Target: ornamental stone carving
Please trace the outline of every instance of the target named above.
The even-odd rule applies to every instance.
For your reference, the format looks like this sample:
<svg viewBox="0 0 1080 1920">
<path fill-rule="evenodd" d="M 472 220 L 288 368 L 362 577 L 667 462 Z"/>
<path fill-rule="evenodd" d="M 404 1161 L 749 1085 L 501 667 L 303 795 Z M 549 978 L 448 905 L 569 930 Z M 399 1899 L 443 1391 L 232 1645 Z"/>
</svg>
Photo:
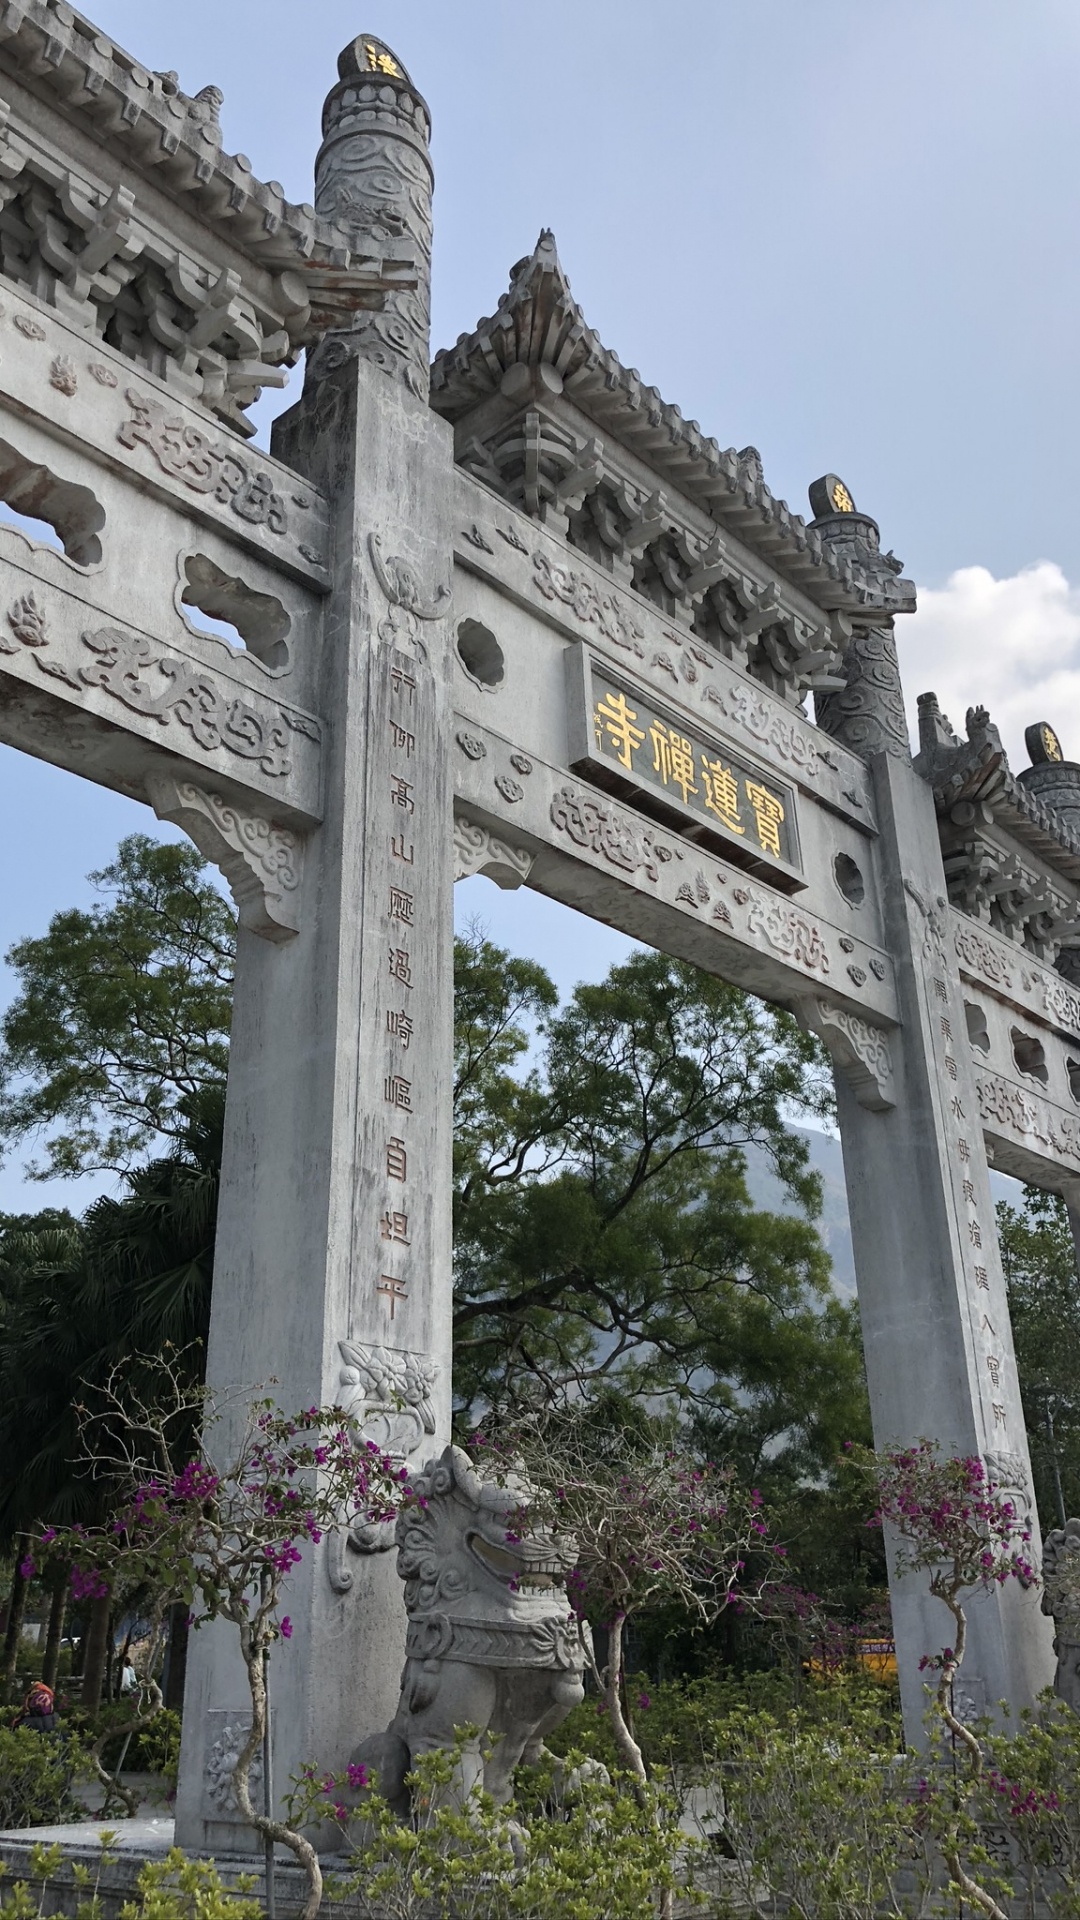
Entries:
<svg viewBox="0 0 1080 1920">
<path fill-rule="evenodd" d="M 428 622 L 437 620 L 449 613 L 453 598 L 452 589 L 440 585 L 431 601 L 425 598 L 416 575 L 410 563 L 400 556 L 383 556 L 379 533 L 373 532 L 369 536 L 369 551 L 373 567 L 381 589 L 391 608 L 391 613 L 378 627 L 379 636 L 389 645 L 400 645 L 404 641 L 409 648 L 424 657 L 425 651 L 417 633 L 417 621 Z"/>
<path fill-rule="evenodd" d="M 398 1710 L 387 1732 L 361 1743 L 351 1758 L 377 1771 L 380 1789 L 403 1819 L 411 1812 L 405 1778 L 418 1753 L 454 1746 L 458 1728 L 474 1729 L 463 1749 L 455 1789 L 460 1802 L 480 1783 L 500 1806 L 511 1797 L 515 1766 L 539 1760 L 545 1738 L 583 1697 L 585 1642 L 564 1585 L 577 1557 L 574 1542 L 529 1530 L 520 1517 L 529 1490 L 511 1476 L 501 1485 L 483 1480 L 464 1450 L 451 1446 L 415 1480 L 416 1501 L 403 1508 L 397 1520 L 398 1571 L 404 1582 L 408 1621 L 405 1667 Z"/>
<path fill-rule="evenodd" d="M 336 1403 L 363 1428 L 364 1437 L 403 1466 L 437 1430 L 432 1399 L 438 1368 L 426 1357 L 403 1350 L 339 1341 L 340 1365 Z M 362 1555 L 388 1550 L 394 1543 L 394 1520 L 346 1519 L 328 1538 L 328 1559 L 331 1583 L 337 1592 L 348 1592 L 354 1583 L 354 1573 L 348 1564 L 347 1549 Z"/>
<path fill-rule="evenodd" d="M 269 475 L 239 455 L 232 444 L 214 441 L 192 423 L 184 413 L 167 409 L 155 397 L 130 387 L 124 392 L 132 415 L 118 430 L 117 438 L 122 447 L 133 448 L 140 443 L 148 447 L 161 469 L 197 494 L 210 495 L 249 524 L 265 524 L 276 535 L 288 532 L 287 510 Z"/>
<path fill-rule="evenodd" d="M 909 759 L 910 747 L 895 641 L 891 627 L 857 633 L 847 647 L 842 670 L 846 683 L 844 690 L 817 694 L 815 701 L 816 722 L 823 731 L 863 758 L 881 751 Z"/>
<path fill-rule="evenodd" d="M 1057 1658 L 1054 1692 L 1080 1713 L 1080 1519 L 1069 1517 L 1064 1528 L 1050 1530 L 1043 1544 L 1042 1576 L 1043 1580 L 1042 1611 L 1053 1618 L 1055 1631 L 1054 1648 Z"/>
<path fill-rule="evenodd" d="M 702 690 L 702 702 L 714 705 L 724 716 L 757 743 L 769 747 L 782 759 L 812 778 L 817 774 L 822 756 L 809 735 L 786 714 L 779 711 L 768 701 L 748 687 L 738 685 L 722 688 L 707 684 Z"/>
<path fill-rule="evenodd" d="M 981 1120 L 1009 1129 L 1015 1134 L 1032 1139 L 1058 1157 L 1080 1163 L 1080 1123 L 1066 1115 L 1056 1114 L 1049 1104 L 1033 1097 L 1018 1087 L 995 1076 L 981 1076 L 976 1083 Z"/>
<path fill-rule="evenodd" d="M 651 881 L 658 879 L 658 863 L 671 861 L 673 851 L 662 842 L 657 842 L 649 829 L 640 831 L 624 817 L 601 804 L 597 799 L 569 788 L 562 788 L 553 797 L 550 808 L 550 821 L 577 845 L 600 855 L 613 866 L 629 874 L 642 869 Z"/>
<path fill-rule="evenodd" d="M 978 974 L 990 984 L 1007 988 L 1012 987 L 1012 972 L 1006 958 L 992 942 L 967 925 L 958 925 L 954 935 L 954 950 L 961 965 Z"/>
<path fill-rule="evenodd" d="M 283 712 L 269 719 L 225 689 L 205 670 L 195 670 L 187 661 L 156 652 L 151 643 L 115 628 L 108 627 L 81 634 L 82 643 L 94 656 L 94 665 L 80 667 L 79 678 L 85 686 L 102 688 L 133 712 L 168 727 L 174 718 L 205 752 L 224 750 L 256 763 L 268 777 L 285 777 L 292 769 L 287 751 L 289 722 Z M 143 676 L 152 670 L 160 674 L 164 683 L 152 687 Z"/>
<path fill-rule="evenodd" d="M 595 626 L 600 634 L 615 645 L 632 653 L 639 659 L 644 659 L 644 650 L 640 643 L 644 637 L 644 630 L 639 621 L 614 594 L 601 593 L 588 576 L 552 562 L 544 551 L 537 551 L 533 557 L 533 585 L 544 598 L 567 605 L 578 620 L 587 626 Z"/>
<path fill-rule="evenodd" d="M 220 868 L 229 885 L 242 925 L 278 944 L 298 933 L 304 842 L 298 834 L 275 826 L 263 816 L 247 813 L 220 795 L 190 782 L 157 775 L 147 778 L 147 793 L 158 817 L 182 827 L 203 854 Z"/>
<path fill-rule="evenodd" d="M 212 1818 L 237 1821 L 244 1818 L 236 1800 L 233 1784 L 233 1773 L 241 1751 L 250 1733 L 250 1720 L 237 1713 L 223 1726 L 208 1753 L 204 1777 L 207 1798 L 213 1810 Z M 250 1765 L 249 1780 L 253 1804 L 261 1804 L 263 1780 L 263 1758 L 261 1750 L 257 1748 Z"/>
<path fill-rule="evenodd" d="M 803 1024 L 822 1039 L 835 1063 L 845 1074 L 859 1103 L 872 1111 L 885 1111 L 896 1105 L 895 1085 L 892 1055 L 885 1031 L 862 1016 L 817 997 L 807 996 L 799 1001 L 797 1011 Z"/>
<path fill-rule="evenodd" d="M 311 375 L 319 379 L 327 348 L 344 346 L 403 382 L 425 405 L 428 400 L 433 173 L 429 153 L 430 119 L 428 108 L 398 59 L 383 42 L 362 34 L 345 48 L 338 59 L 339 82 L 327 97 L 323 113 L 323 138 L 315 169 L 315 210 L 347 232 L 355 252 L 413 268 L 415 286 L 388 291 L 375 310 L 357 312 L 348 330 L 339 333 L 311 356 Z"/>
<path fill-rule="evenodd" d="M 533 864 L 533 854 L 491 834 L 487 828 L 463 814 L 458 814 L 454 824 L 455 881 L 481 874 L 491 879 L 503 889 L 513 889 L 521 886 L 527 878 Z"/>
<path fill-rule="evenodd" d="M 17 598 L 8 611 L 7 623 L 18 641 L 30 648 L 45 647 L 48 639 L 46 618 L 32 591 Z M 0 651 L 16 651 L 5 639 L 0 630 Z"/>
<path fill-rule="evenodd" d="M 1080 1034 L 1080 998 L 1055 974 L 1044 974 L 1039 976 L 1039 981 L 1044 1009 L 1056 1024 L 1070 1028 L 1074 1033 Z"/>
<path fill-rule="evenodd" d="M 786 958 L 794 959 L 811 971 L 827 975 L 830 971 L 830 960 L 820 929 L 804 915 L 771 895 L 762 894 L 752 887 L 738 890 L 742 897 L 740 904 L 747 905 L 747 931 L 752 935 L 760 935 L 778 952 Z"/>
</svg>

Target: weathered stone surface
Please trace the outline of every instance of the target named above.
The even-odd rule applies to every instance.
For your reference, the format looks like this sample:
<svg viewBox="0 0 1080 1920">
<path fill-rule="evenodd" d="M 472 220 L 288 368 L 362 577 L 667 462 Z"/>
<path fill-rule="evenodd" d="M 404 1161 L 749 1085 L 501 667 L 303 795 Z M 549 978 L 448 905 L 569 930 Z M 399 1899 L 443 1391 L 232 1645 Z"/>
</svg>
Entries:
<svg viewBox="0 0 1080 1920">
<path fill-rule="evenodd" d="M 23 0 L 0 22 L 0 167 L 15 214 L 0 242 L 0 501 L 39 525 L 0 526 L 0 738 L 141 799 L 184 827 L 230 880 L 241 920 L 209 1376 L 215 1385 L 276 1380 L 283 1403 L 342 1399 L 404 1463 L 447 1441 L 450 1370 L 451 884 L 455 870 L 531 886 L 797 1011 L 833 1052 L 877 1434 L 979 1451 L 1026 1503 L 1030 1479 L 987 1181 L 985 1141 L 1000 1165 L 1080 1201 L 1080 997 L 1067 977 L 1080 935 L 1080 846 L 1065 815 L 1011 773 L 987 714 L 973 707 L 965 743 L 927 703 L 917 768 L 908 752 L 892 616 L 913 606 L 913 591 L 836 474 L 814 485 L 812 526 L 769 492 L 755 448 L 723 451 L 599 344 L 572 297 L 549 235 L 520 267 L 497 315 L 427 366 L 431 172 L 427 107 L 390 48 L 363 34 L 346 49 L 326 109 L 314 208 L 292 208 L 223 150 L 216 89 L 192 97 L 118 53 L 69 9 Z M 392 1715 L 406 1628 L 385 1533 L 345 1516 L 326 1552 L 303 1566 L 288 1601 L 297 1632 L 273 1660 L 275 1776 L 282 1785 L 304 1760 L 333 1768 Z M 220 1789 L 221 1754 L 248 1707 L 239 1664 L 224 1635 L 202 1633 L 192 1649 L 177 1829 L 189 1847 L 242 1844 Z M 1022 1706 L 1049 1675 L 1049 1629 L 1032 1597 L 1014 1589 L 973 1608 L 972 1689 Z M 272 456 L 246 446 L 245 405 L 308 344 L 305 397 L 277 426 Z M 896 1622 L 910 1731 L 921 1722 L 919 1659 L 941 1636 L 929 1604 L 900 1582 Z"/>
<path fill-rule="evenodd" d="M 405 1665 L 397 1710 L 388 1730 L 360 1743 L 352 1758 L 378 1772 L 380 1789 L 404 1819 L 410 1811 L 406 1776 L 422 1754 L 455 1746 L 456 1729 L 476 1729 L 462 1746 L 454 1792 L 459 1804 L 479 1785 L 501 1806 L 511 1798 L 516 1765 L 538 1763 L 545 1739 L 584 1697 L 585 1647 L 564 1583 L 577 1558 L 575 1541 L 531 1530 L 519 1517 L 527 1487 L 511 1475 L 498 1482 L 485 1480 L 461 1447 L 448 1447 L 414 1480 L 419 1500 L 400 1514 L 396 1529 L 398 1572 L 403 1581 L 408 1622 Z"/>
<path fill-rule="evenodd" d="M 431 1369 L 425 1432 L 446 1440 L 449 1402 L 452 809 L 449 782 L 450 637 L 444 613 L 450 577 L 450 450 L 448 430 L 409 391 L 369 362 L 353 357 L 320 382 L 318 408 L 306 401 L 279 425 L 275 446 L 336 501 L 334 587 L 328 610 L 321 699 L 327 715 L 325 819 L 307 843 L 303 892 L 312 905 L 289 944 L 274 946 L 241 933 L 208 1376 L 214 1384 L 276 1377 L 282 1405 L 332 1401 L 341 1395 L 342 1347 L 391 1350 Z M 289 1602 L 295 1636 L 273 1661 L 275 1773 L 283 1784 L 306 1758 L 340 1769 L 362 1732 L 385 1725 L 393 1710 L 405 1630 L 398 1584 L 387 1554 L 346 1550 L 346 1559 L 320 1554 L 302 1566 Z M 185 1736 L 177 1819 L 182 1844 L 214 1847 L 228 1838 L 218 1808 L 205 1797 L 207 1710 L 242 1708 L 245 1684 L 231 1640 L 203 1632 L 190 1653 Z M 335 399 L 332 432 L 325 425 L 328 395 Z"/>
</svg>

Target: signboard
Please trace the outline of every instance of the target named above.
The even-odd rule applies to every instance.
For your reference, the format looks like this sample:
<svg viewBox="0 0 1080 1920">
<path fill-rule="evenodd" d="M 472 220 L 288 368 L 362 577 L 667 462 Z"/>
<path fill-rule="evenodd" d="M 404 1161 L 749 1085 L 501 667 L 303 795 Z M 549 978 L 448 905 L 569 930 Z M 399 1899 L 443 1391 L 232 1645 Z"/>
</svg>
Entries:
<svg viewBox="0 0 1080 1920">
<path fill-rule="evenodd" d="M 794 792 L 790 787 L 684 719 L 665 711 L 654 695 L 624 681 L 583 647 L 568 654 L 570 738 L 570 761 L 575 770 L 693 840 L 710 846 L 725 858 L 760 875 L 787 892 L 803 885 Z"/>
</svg>

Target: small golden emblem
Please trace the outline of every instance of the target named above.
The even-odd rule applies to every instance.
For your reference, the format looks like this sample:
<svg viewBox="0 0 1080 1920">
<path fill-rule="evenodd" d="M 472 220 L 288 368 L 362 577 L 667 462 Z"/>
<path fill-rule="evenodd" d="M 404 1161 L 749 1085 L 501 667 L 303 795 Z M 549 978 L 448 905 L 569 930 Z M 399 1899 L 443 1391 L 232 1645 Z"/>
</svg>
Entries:
<svg viewBox="0 0 1080 1920">
<path fill-rule="evenodd" d="M 368 70 L 399 78 L 404 77 L 400 68 L 390 54 L 373 43 L 364 43 L 367 57 Z"/>
</svg>

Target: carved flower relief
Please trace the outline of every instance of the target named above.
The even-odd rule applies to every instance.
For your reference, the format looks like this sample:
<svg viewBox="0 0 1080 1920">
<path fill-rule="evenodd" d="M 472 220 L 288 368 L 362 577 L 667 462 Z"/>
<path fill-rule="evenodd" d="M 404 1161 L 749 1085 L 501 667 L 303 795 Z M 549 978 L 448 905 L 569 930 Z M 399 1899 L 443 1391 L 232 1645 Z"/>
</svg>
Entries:
<svg viewBox="0 0 1080 1920">
<path fill-rule="evenodd" d="M 40 648 L 48 645 L 47 624 L 44 612 L 37 602 L 32 591 L 16 599 L 7 614 L 7 621 L 17 639 L 24 645 L 31 648 Z M 0 639 L 0 651 L 14 651 Z"/>
<path fill-rule="evenodd" d="M 25 338 L 36 341 L 44 340 L 46 336 L 45 329 L 37 319 L 30 315 L 18 312 L 14 317 L 13 323 L 16 328 Z"/>
<path fill-rule="evenodd" d="M 478 761 L 486 756 L 487 752 L 486 744 L 474 734 L 463 729 L 458 731 L 455 737 L 458 745 L 464 754 L 472 761 Z"/>
<path fill-rule="evenodd" d="M 77 392 L 78 380 L 74 364 L 70 358 L 62 354 L 56 356 L 51 364 L 49 377 L 50 385 L 64 396 L 71 397 Z"/>
</svg>

